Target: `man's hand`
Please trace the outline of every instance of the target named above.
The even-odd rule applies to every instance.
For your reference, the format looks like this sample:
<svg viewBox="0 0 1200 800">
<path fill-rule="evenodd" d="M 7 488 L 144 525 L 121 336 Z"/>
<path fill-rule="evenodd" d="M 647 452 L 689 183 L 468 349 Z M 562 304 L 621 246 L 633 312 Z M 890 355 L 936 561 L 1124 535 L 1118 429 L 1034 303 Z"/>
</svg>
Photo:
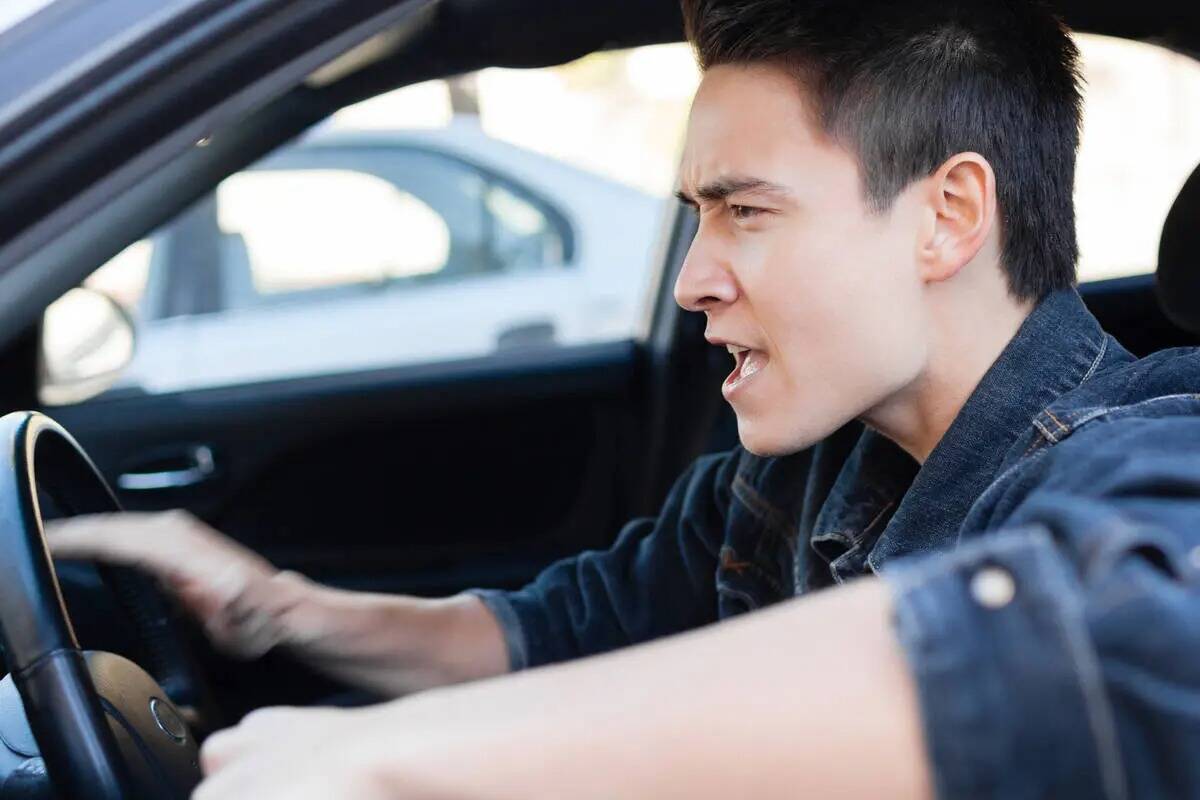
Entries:
<svg viewBox="0 0 1200 800">
<path fill-rule="evenodd" d="M 278 622 L 290 603 L 296 602 L 303 579 L 290 573 L 281 573 L 257 554 L 221 534 L 185 511 L 172 511 L 161 513 L 129 513 L 80 516 L 48 523 L 47 538 L 52 554 L 57 558 L 95 560 L 139 568 L 153 576 L 200 621 L 216 645 L 235 655 L 250 658 L 260 656 L 287 635 Z"/>
<path fill-rule="evenodd" d="M 278 570 L 259 555 L 223 535 L 184 511 L 150 514 L 129 513 L 74 517 L 47 525 L 47 538 L 54 557 L 96 560 L 139 568 L 154 576 L 198 618 L 216 645 L 237 656 L 255 658 L 277 645 L 326 674 L 386 696 L 401 695 L 441 685 L 497 675 L 507 671 L 507 649 L 498 623 L 478 598 L 468 595 L 436 600 L 338 590 L 312 582 L 295 573 Z"/>
<path fill-rule="evenodd" d="M 208 738 L 202 750 L 201 760 L 206 779 L 192 796 L 193 800 L 217 800 L 252 797 L 258 800 L 325 800 L 329 798 L 355 798 L 359 800 L 379 800 L 396 798 L 395 786 L 388 786 L 381 773 L 387 757 L 381 744 L 400 739 L 400 731 L 383 731 L 378 721 L 383 706 L 364 709 L 321 709 L 267 708 L 248 715 L 240 724 Z M 410 794 L 404 797 L 436 797 L 432 795 Z"/>
<path fill-rule="evenodd" d="M 522 793 L 528 784 L 512 783 L 511 774 L 537 774 L 539 755 L 504 740 L 509 721 L 522 716 L 510 714 L 504 691 L 507 681 L 488 681 L 470 686 L 441 689 L 377 705 L 355 709 L 272 707 L 250 713 L 237 725 L 209 737 L 200 752 L 204 778 L 191 800 L 221 800 L 252 797 L 258 800 L 325 800 L 330 797 L 360 800 L 488 800 L 518 796 L 555 798 L 569 796 L 559 791 Z M 580 787 L 579 797 L 613 797 Z M 480 698 L 495 698 L 498 702 L 490 708 L 477 703 Z"/>
</svg>

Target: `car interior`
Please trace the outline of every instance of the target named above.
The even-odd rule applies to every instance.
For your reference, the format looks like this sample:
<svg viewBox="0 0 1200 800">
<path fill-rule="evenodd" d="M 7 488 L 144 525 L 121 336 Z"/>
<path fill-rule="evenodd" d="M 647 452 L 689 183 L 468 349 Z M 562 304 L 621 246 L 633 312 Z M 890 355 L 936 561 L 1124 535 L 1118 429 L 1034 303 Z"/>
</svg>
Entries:
<svg viewBox="0 0 1200 800">
<path fill-rule="evenodd" d="M 31 105 L 28 125 L 0 126 L 0 360 L 0 412 L 43 410 L 82 447 L 126 510 L 186 508 L 280 566 L 346 588 L 436 596 L 474 587 L 518 587 L 555 559 L 609 543 L 626 520 L 653 513 L 675 477 L 695 456 L 735 445 L 736 423 L 717 389 L 728 370 L 728 355 L 703 341 L 704 318 L 676 308 L 670 289 L 694 231 L 694 218 L 682 208 L 664 221 L 643 335 L 624 340 L 567 347 L 506 349 L 483 357 L 162 393 L 116 390 L 80 402 L 46 407 L 38 395 L 42 315 L 49 304 L 126 246 L 174 218 L 227 176 L 257 161 L 344 107 L 399 87 L 489 67 L 530 68 L 562 64 L 592 52 L 680 41 L 683 33 L 676 0 L 615 0 L 601 4 L 565 4 L 551 0 L 373 0 L 356 3 L 322 0 L 304 12 L 278 2 L 199 4 L 146 39 L 142 49 Z M 275 653 L 254 662 L 235 661 L 206 646 L 198 630 L 127 575 L 114 577 L 82 564 L 59 564 L 57 574 L 81 646 L 121 654 L 146 667 L 185 711 L 199 736 L 266 704 L 367 703 L 371 698 L 340 686 Z M 1200 258 L 1200 169 L 1187 181 L 1164 224 L 1156 272 L 1081 284 L 1081 295 L 1108 331 L 1137 355 L 1200 342 L 1200 287 L 1194 266 Z M 1135 8 L 1097 0 L 1060 0 L 1063 15 L 1079 31 L 1143 40 L 1200 56 L 1200 25 L 1186 25 L 1168 1 L 1149 0 Z M 41 513 L 47 518 L 105 506 L 104 499 L 82 502 L 69 495 L 90 479 L 56 443 L 46 461 Z M 147 491 L 121 478 L 198 469 L 198 453 L 206 460 L 203 481 Z M 23 47 L 54 50 L 50 33 L 2 48 L 0 70 L 28 55 Z M 144 632 L 166 623 L 179 631 L 169 646 L 188 650 L 165 659 Z M 55 36 L 96 25 L 81 3 Z M 85 92 L 98 99 L 88 108 L 78 101 Z"/>
</svg>

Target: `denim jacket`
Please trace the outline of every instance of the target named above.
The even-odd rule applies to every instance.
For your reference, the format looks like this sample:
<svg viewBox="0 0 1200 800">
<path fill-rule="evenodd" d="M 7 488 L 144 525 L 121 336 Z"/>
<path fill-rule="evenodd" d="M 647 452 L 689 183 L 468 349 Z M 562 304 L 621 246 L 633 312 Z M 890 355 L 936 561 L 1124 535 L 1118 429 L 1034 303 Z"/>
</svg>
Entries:
<svg viewBox="0 0 1200 800">
<path fill-rule="evenodd" d="M 698 458 L 678 480 L 657 517 L 630 521 L 611 548 L 557 562 L 519 592 L 478 592 L 503 625 L 514 669 L 593 654 L 705 625 L 862 575 L 877 574 L 888 582 L 894 601 L 895 626 L 918 689 L 924 731 L 939 797 L 947 798 L 1103 798 L 1200 796 L 1200 352 L 1172 349 L 1138 361 L 1102 330 L 1074 290 L 1062 290 L 1040 302 L 970 397 L 923 466 L 890 441 L 855 422 L 803 452 L 771 459 L 741 449 Z"/>
</svg>

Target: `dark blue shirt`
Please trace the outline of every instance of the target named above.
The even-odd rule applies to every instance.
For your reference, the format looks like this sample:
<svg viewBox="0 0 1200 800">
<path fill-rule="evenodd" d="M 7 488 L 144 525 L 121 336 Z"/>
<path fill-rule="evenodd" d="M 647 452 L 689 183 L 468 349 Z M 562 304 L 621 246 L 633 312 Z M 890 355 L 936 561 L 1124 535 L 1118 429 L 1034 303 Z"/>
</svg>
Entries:
<svg viewBox="0 0 1200 800">
<path fill-rule="evenodd" d="M 805 451 L 779 458 L 756 457 L 741 448 L 700 458 L 676 482 L 658 517 L 629 522 L 611 548 L 558 562 L 518 592 L 478 592 L 504 626 L 514 669 L 589 655 L 705 625 L 862 575 L 879 574 L 889 583 L 894 599 L 896 628 L 918 687 L 924 730 L 940 798 L 1083 798 L 1200 796 L 1200 519 L 1200 354 L 1191 349 L 1167 350 L 1138 361 L 1102 330 L 1073 289 L 1046 296 L 983 378 L 929 458 L 920 466 L 893 442 L 855 422 Z"/>
</svg>

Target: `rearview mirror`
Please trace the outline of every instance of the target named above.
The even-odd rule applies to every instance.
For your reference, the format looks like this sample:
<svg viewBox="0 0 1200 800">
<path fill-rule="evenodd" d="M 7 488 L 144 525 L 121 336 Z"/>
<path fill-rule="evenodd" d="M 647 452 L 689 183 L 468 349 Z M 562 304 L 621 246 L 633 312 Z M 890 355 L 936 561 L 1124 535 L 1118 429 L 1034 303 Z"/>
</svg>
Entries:
<svg viewBox="0 0 1200 800">
<path fill-rule="evenodd" d="M 44 314 L 40 355 L 40 401 L 46 405 L 66 405 L 82 402 L 100 394 L 115 384 L 132 359 L 134 351 L 134 322 L 124 308 L 106 294 L 91 288 L 77 288 L 71 290 L 49 306 Z"/>
</svg>

